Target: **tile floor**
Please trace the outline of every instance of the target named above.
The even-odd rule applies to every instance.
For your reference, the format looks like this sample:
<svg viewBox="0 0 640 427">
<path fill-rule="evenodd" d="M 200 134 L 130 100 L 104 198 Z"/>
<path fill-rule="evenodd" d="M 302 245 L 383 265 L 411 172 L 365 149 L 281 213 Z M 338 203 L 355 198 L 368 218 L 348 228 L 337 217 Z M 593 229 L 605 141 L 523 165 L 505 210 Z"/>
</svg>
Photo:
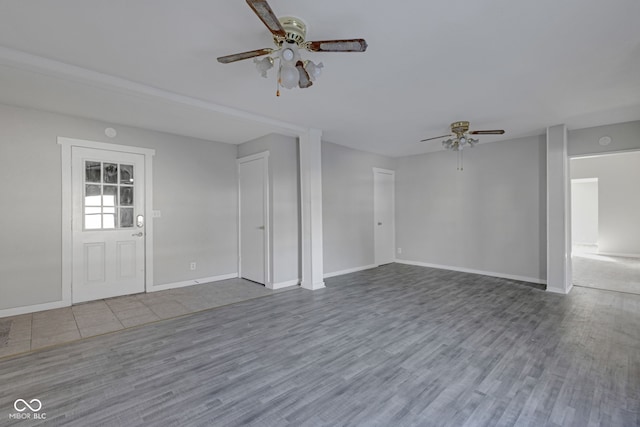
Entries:
<svg viewBox="0 0 640 427">
<path fill-rule="evenodd" d="M 293 287 L 275 291 L 268 289 L 261 285 L 241 279 L 231 279 L 223 281 L 150 293 L 131 295 L 83 303 L 69 307 L 4 318 L 0 318 L 0 358 L 119 330 L 230 304 L 246 300 L 270 295 L 274 293 L 299 288 Z"/>
</svg>

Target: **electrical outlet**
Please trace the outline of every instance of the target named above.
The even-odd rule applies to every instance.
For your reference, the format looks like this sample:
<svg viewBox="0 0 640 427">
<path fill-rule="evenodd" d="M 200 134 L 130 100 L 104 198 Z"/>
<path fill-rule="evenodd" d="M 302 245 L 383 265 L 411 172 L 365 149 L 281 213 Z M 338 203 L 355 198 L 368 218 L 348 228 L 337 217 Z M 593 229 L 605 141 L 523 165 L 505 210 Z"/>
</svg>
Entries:
<svg viewBox="0 0 640 427">
<path fill-rule="evenodd" d="M 196 270 L 196 262 L 191 262 L 190 265 L 190 270 Z"/>
<path fill-rule="evenodd" d="M 397 252 L 398 254 L 402 254 L 402 248 L 397 248 Z"/>
</svg>

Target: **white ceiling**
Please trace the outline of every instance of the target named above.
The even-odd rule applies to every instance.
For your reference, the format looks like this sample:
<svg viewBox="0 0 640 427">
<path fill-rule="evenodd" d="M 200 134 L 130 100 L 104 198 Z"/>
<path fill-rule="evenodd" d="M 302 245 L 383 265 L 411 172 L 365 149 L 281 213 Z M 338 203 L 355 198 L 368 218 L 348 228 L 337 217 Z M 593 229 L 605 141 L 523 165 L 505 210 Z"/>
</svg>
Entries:
<svg viewBox="0 0 640 427">
<path fill-rule="evenodd" d="M 640 119 L 640 3 L 636 0 L 543 0 L 523 2 L 504 0 L 407 0 L 400 2 L 373 0 L 269 0 L 275 14 L 300 16 L 309 24 L 307 40 L 363 37 L 370 44 L 366 53 L 303 53 L 303 58 L 324 62 L 324 73 L 312 88 L 287 90 L 277 99 L 274 69 L 266 80 L 259 77 L 251 60 L 224 65 L 217 63 L 217 56 L 272 46 L 271 35 L 243 0 L 3 0 L 0 7 L 0 103 L 28 106 L 229 143 L 240 143 L 271 132 L 294 133 L 301 128 L 321 128 L 325 140 L 368 151 L 395 156 L 438 150 L 440 141 L 420 145 L 419 139 L 445 134 L 453 120 L 470 120 L 473 129 L 506 129 L 504 137 L 481 137 L 486 142 L 544 133 L 545 127 L 565 122 L 570 129 Z"/>
</svg>

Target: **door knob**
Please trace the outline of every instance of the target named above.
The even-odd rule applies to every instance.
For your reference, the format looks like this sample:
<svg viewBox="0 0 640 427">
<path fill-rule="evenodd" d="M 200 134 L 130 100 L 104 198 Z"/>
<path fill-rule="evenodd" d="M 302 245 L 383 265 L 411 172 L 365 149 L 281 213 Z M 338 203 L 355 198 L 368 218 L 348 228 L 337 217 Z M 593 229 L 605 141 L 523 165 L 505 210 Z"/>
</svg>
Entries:
<svg viewBox="0 0 640 427">
<path fill-rule="evenodd" d="M 378 224 L 377 222 L 378 226 L 382 225 L 382 222 L 378 222 Z"/>
<path fill-rule="evenodd" d="M 132 234 L 132 237 L 138 236 L 136 237 L 141 237 L 143 236 L 143 232 L 138 232 L 140 233 L 136 233 Z"/>
<path fill-rule="evenodd" d="M 263 226 L 259 226 L 258 229 L 263 230 L 266 228 Z"/>
</svg>

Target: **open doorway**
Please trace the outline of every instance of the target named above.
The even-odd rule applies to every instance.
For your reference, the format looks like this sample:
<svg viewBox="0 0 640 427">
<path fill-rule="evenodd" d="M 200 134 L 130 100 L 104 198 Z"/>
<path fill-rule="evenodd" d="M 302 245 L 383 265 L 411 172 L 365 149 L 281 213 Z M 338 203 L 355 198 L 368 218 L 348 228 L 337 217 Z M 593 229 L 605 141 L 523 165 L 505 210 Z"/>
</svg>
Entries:
<svg viewBox="0 0 640 427">
<path fill-rule="evenodd" d="M 572 158 L 570 167 L 571 179 L 572 280 L 574 285 L 623 292 L 640 294 L 640 151 Z"/>
</svg>

